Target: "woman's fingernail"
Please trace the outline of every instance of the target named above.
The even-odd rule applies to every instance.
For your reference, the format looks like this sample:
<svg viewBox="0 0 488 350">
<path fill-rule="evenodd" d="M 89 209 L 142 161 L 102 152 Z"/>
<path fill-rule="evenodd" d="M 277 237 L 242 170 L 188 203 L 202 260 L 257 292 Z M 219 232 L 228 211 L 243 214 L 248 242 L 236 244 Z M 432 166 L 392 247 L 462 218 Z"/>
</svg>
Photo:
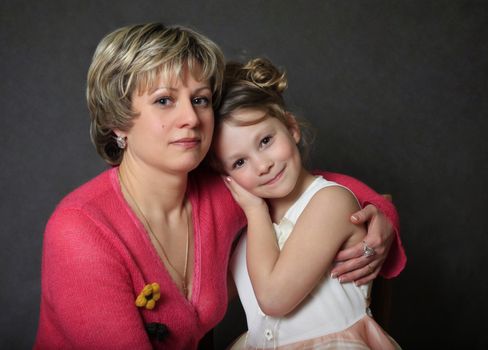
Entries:
<svg viewBox="0 0 488 350">
<path fill-rule="evenodd" d="M 231 177 L 227 177 L 225 178 L 227 182 L 231 182 Z"/>
<path fill-rule="evenodd" d="M 357 221 L 355 222 L 359 221 L 359 217 L 355 215 L 352 215 L 351 217 L 353 221 Z"/>
<path fill-rule="evenodd" d="M 334 279 L 338 276 L 337 275 L 335 272 L 332 272 L 330 275 L 331 278 Z"/>
</svg>

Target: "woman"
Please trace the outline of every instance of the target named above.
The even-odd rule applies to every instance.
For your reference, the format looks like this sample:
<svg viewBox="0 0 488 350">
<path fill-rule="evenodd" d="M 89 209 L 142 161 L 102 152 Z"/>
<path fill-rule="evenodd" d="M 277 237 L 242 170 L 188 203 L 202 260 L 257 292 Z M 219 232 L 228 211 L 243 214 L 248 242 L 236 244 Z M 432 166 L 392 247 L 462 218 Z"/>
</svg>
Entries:
<svg viewBox="0 0 488 350">
<path fill-rule="evenodd" d="M 147 349 L 154 348 L 188 349 L 197 348 L 199 340 L 223 318 L 227 304 L 226 277 L 231 244 L 236 234 L 245 224 L 245 217 L 218 176 L 200 165 L 210 146 L 214 124 L 213 106 L 218 103 L 224 66 L 223 56 L 219 48 L 207 38 L 191 30 L 180 27 L 166 27 L 160 24 L 146 24 L 121 28 L 107 35 L 97 47 L 88 74 L 87 98 L 91 117 L 91 136 L 99 154 L 113 167 L 74 191 L 61 201 L 47 224 L 43 250 L 41 312 L 35 348 L 88 348 Z M 343 264 L 339 274 L 349 271 L 349 278 L 372 278 L 378 273 L 394 235 L 383 214 L 374 215 L 374 232 L 368 242 L 375 243 L 376 255 L 359 257 Z M 349 178 L 344 179 L 360 198 L 392 211 L 393 226 L 396 225 L 394 208 L 363 185 Z M 398 263 L 389 276 L 398 274 L 403 267 L 404 256 L 398 253 L 393 259 Z M 358 255 L 359 246 L 347 252 L 342 256 Z M 387 230 L 377 230 L 378 226 L 386 226 Z M 367 211 L 357 215 L 369 215 Z"/>
</svg>

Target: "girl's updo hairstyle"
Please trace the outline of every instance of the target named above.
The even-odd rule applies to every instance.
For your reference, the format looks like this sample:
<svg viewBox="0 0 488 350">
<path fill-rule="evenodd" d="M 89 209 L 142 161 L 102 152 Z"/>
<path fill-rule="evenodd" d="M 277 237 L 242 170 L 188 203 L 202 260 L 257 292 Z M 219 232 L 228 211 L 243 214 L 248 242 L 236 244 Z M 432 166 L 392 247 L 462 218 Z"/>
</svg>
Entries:
<svg viewBox="0 0 488 350">
<path fill-rule="evenodd" d="M 287 82 L 286 73 L 273 65 L 268 59 L 262 58 L 256 58 L 244 63 L 230 62 L 226 64 L 224 79 L 222 101 L 220 106 L 217 111 L 217 121 L 218 123 L 230 117 L 235 110 L 250 108 L 263 110 L 271 116 L 280 119 L 285 125 L 289 124 L 286 115 L 286 106 L 282 95 L 287 87 Z"/>
</svg>

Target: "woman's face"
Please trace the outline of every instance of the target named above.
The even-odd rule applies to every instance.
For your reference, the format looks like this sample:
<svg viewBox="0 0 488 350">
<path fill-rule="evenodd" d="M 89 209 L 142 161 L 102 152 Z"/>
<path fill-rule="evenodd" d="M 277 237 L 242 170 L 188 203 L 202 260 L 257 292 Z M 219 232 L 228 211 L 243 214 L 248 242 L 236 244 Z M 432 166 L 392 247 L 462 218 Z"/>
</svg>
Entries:
<svg viewBox="0 0 488 350">
<path fill-rule="evenodd" d="M 299 130 L 294 119 L 289 121 L 292 126 L 288 127 L 278 119 L 270 116 L 265 116 L 266 113 L 260 110 L 244 109 L 232 113 L 232 120 L 246 123 L 250 125 L 242 125 L 236 124 L 231 121 L 224 121 L 219 127 L 218 137 L 215 143 L 215 152 L 225 171 L 242 187 L 253 194 L 262 198 L 283 198 L 292 192 L 296 185 L 302 169 L 300 153 L 296 144 L 300 138 Z"/>
<path fill-rule="evenodd" d="M 174 79 L 165 79 L 160 77 L 155 86 L 142 94 L 136 90 L 132 97 L 132 110 L 138 114 L 134 119 L 132 127 L 126 132 L 116 131 L 118 135 L 127 136 L 127 146 L 122 162 L 134 162 L 139 165 L 153 167 L 171 173 L 186 173 L 197 167 L 206 154 L 210 146 L 214 127 L 214 116 L 212 106 L 212 90 L 208 81 L 197 81 L 186 67 L 181 76 Z"/>
</svg>

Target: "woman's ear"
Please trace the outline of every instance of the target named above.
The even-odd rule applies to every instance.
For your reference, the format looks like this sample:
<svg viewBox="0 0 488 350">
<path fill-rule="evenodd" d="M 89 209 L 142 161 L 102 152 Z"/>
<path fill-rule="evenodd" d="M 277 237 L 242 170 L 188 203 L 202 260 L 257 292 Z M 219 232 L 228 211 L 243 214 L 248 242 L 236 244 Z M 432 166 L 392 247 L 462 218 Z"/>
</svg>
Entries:
<svg viewBox="0 0 488 350">
<path fill-rule="evenodd" d="M 300 128 L 297 121 L 295 117 L 292 113 L 288 112 L 286 112 L 286 117 L 289 131 L 295 141 L 296 144 L 298 144 L 301 138 L 301 133 Z"/>
<path fill-rule="evenodd" d="M 124 132 L 117 128 L 113 128 L 115 129 L 112 129 L 112 131 L 115 135 L 117 137 L 126 137 L 128 136 Z"/>
</svg>

